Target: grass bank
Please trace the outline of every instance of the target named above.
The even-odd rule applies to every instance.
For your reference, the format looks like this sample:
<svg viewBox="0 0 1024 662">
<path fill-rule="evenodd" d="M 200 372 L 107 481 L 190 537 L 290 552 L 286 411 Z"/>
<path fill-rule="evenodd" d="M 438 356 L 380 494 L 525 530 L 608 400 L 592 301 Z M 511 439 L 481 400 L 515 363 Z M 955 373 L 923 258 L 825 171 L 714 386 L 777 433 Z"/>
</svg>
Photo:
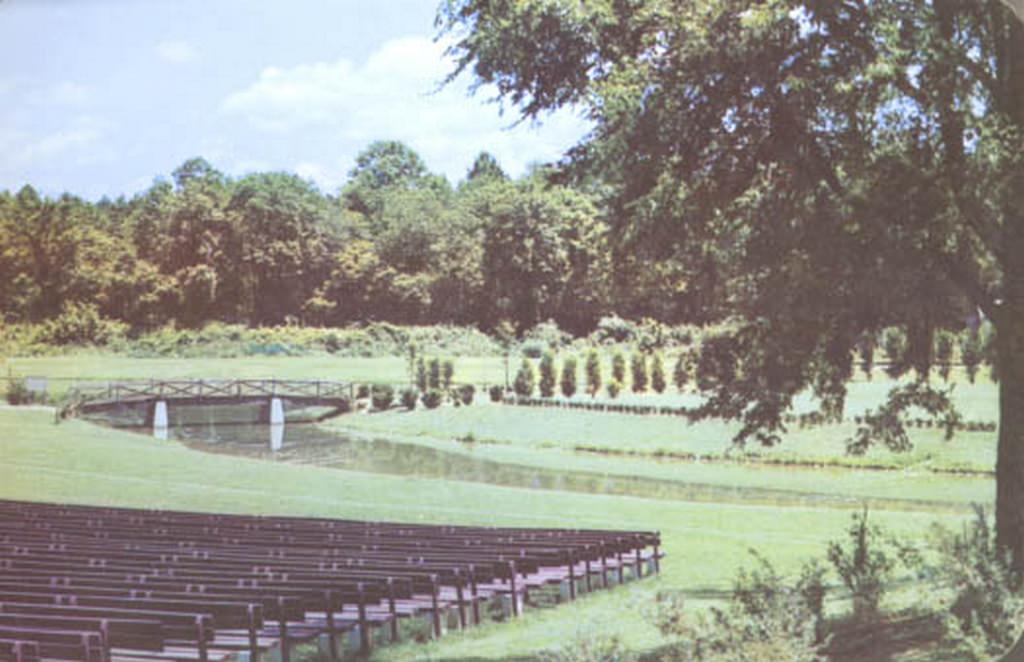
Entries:
<svg viewBox="0 0 1024 662">
<path fill-rule="evenodd" d="M 686 502 L 511 488 L 465 482 L 388 476 L 206 454 L 180 445 L 73 421 L 55 427 L 50 411 L 0 408 L 0 498 L 249 513 L 312 515 L 419 522 L 660 529 L 668 556 L 662 577 L 530 616 L 510 625 L 490 627 L 450 637 L 430 646 L 384 649 L 376 654 L 377 659 L 460 659 L 495 660 L 530 654 L 562 644 L 570 633 L 593 622 L 617 634 L 637 650 L 651 649 L 663 643 L 644 613 L 658 590 L 702 591 L 727 589 L 737 567 L 748 562 L 747 549 L 754 546 L 785 570 L 792 570 L 803 558 L 822 555 L 827 540 L 843 537 L 849 514 L 842 509 Z M 905 539 L 920 540 L 935 520 L 953 526 L 964 518 L 955 514 L 879 511 L 874 519 Z"/>
</svg>

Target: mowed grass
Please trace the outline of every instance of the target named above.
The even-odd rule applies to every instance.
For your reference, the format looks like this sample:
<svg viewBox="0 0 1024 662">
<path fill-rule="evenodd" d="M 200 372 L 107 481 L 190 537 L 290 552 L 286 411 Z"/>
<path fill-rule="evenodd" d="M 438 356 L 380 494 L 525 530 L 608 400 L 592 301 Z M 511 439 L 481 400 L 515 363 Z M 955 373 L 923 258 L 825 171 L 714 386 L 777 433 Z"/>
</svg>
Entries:
<svg viewBox="0 0 1024 662">
<path fill-rule="evenodd" d="M 507 659 L 557 647 L 582 628 L 595 627 L 620 636 L 635 650 L 648 650 L 662 643 L 647 614 L 658 590 L 727 589 L 737 568 L 749 562 L 748 548 L 755 547 L 785 571 L 793 571 L 806 557 L 822 557 L 827 540 L 842 538 L 849 521 L 848 509 L 687 502 L 510 488 L 474 483 L 386 476 L 209 454 L 139 435 L 97 427 L 79 420 L 54 426 L 51 411 L 0 408 L 0 498 L 127 506 L 284 515 L 309 515 L 399 521 L 486 525 L 557 526 L 661 530 L 667 556 L 661 577 L 590 597 L 570 605 L 534 613 L 512 624 L 489 626 L 463 634 L 452 635 L 435 644 L 382 649 L 374 655 L 380 659 Z M 877 510 L 871 518 L 906 540 L 920 540 L 935 521 L 952 527 L 963 521 L 964 515 Z"/>
<path fill-rule="evenodd" d="M 550 449 L 668 460 L 691 456 L 740 462 L 759 461 L 857 467 L 883 467 L 919 471 L 953 471 L 992 472 L 995 462 L 996 432 L 960 432 L 947 441 L 941 429 L 909 428 L 913 449 L 908 452 L 893 452 L 883 446 L 875 446 L 862 456 L 848 455 L 845 446 L 858 427 L 853 423 L 801 428 L 794 424 L 778 445 L 769 448 L 753 443 L 740 450 L 731 444 L 739 428 L 738 424 L 714 420 L 690 424 L 684 418 L 491 404 L 480 397 L 475 406 L 429 410 L 421 407 L 412 412 L 401 409 L 367 415 L 343 416 L 332 421 L 331 427 L 385 436 L 397 434 L 408 437 L 446 440 L 470 438 L 485 445 L 504 445 L 537 450 Z"/>
</svg>

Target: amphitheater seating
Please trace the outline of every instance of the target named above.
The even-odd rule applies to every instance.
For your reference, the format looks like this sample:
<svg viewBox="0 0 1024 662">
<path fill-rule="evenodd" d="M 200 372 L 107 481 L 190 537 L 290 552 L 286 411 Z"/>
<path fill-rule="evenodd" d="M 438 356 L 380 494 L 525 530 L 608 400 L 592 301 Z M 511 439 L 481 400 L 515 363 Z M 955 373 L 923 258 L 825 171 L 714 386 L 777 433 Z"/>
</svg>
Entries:
<svg viewBox="0 0 1024 662">
<path fill-rule="evenodd" d="M 272 650 L 287 662 L 294 642 L 317 641 L 333 656 L 348 640 L 365 650 L 374 639 L 398 640 L 403 621 L 421 620 L 436 637 L 448 626 L 462 628 L 480 623 L 485 606 L 506 606 L 514 617 L 537 591 L 554 586 L 568 598 L 659 570 L 659 535 L 655 532 L 466 527 L 142 510 L 0 501 L 0 660 L 35 662 L 43 658 L 86 662 L 243 659 L 255 662 Z"/>
</svg>

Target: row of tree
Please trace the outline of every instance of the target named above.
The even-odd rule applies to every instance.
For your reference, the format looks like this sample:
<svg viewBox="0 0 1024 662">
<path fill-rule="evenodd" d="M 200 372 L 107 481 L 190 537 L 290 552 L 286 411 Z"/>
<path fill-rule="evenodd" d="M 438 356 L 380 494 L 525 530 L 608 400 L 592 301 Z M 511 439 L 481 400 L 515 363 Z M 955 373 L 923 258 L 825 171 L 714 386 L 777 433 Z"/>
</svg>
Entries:
<svg viewBox="0 0 1024 662">
<path fill-rule="evenodd" d="M 258 326 L 294 322 L 310 325 L 336 325 L 373 320 L 401 323 L 456 323 L 489 326 L 508 319 L 519 331 L 549 318 L 573 332 L 589 331 L 601 315 L 614 311 L 678 321 L 687 317 L 685 296 L 662 297 L 661 292 L 683 293 L 687 285 L 670 265 L 642 271 L 630 255 L 610 250 L 608 217 L 595 193 L 551 183 L 541 167 L 513 182 L 490 155 L 482 153 L 457 187 L 430 171 L 414 151 L 399 142 L 377 142 L 361 153 L 338 196 L 324 195 L 310 182 L 283 172 L 256 173 L 232 180 L 201 159 L 191 159 L 138 196 L 92 203 L 68 194 L 51 199 L 26 186 L 16 193 L 0 192 L 0 314 L 5 322 L 38 322 L 85 310 L 142 330 L 170 323 L 192 328 L 210 321 L 238 322 Z"/>
<path fill-rule="evenodd" d="M 572 356 L 564 358 L 560 372 L 556 367 L 554 352 L 546 352 L 539 361 L 536 370 L 530 358 L 523 358 L 512 387 L 517 396 L 532 397 L 536 389 L 541 397 L 550 398 L 556 394 L 556 383 L 561 394 L 569 399 L 577 393 L 577 359 Z M 600 354 L 595 350 L 589 350 L 584 361 L 585 393 L 596 398 L 604 384 L 610 397 L 617 397 L 626 384 L 626 357 L 621 351 L 615 351 L 610 359 L 611 376 L 605 385 L 603 380 Z M 659 351 L 649 354 L 637 351 L 631 355 L 629 363 L 631 388 L 634 393 L 645 393 L 649 389 L 659 394 L 666 390 L 667 384 L 663 357 Z M 682 391 L 690 379 L 690 359 L 687 353 L 679 353 L 673 372 L 673 380 L 678 390 Z"/>
</svg>

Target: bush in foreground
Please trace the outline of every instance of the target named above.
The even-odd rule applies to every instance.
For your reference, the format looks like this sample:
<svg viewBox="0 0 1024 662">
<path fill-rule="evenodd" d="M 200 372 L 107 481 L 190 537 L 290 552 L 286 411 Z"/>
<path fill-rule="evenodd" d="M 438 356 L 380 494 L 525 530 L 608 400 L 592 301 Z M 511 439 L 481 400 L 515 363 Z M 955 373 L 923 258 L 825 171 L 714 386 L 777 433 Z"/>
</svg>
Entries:
<svg viewBox="0 0 1024 662">
<path fill-rule="evenodd" d="M 395 391 L 391 385 L 383 384 L 373 385 L 371 392 L 371 398 L 374 409 L 383 411 L 389 409 L 393 403 Z"/>
<path fill-rule="evenodd" d="M 419 393 L 416 389 L 409 388 L 402 390 L 401 397 L 401 402 L 403 406 L 410 410 L 414 410 L 418 399 L 419 399 Z"/>
<path fill-rule="evenodd" d="M 952 588 L 954 596 L 949 608 L 949 616 L 946 623 L 947 635 L 952 645 L 958 648 L 958 652 L 975 660 L 995 659 L 1006 653 L 1020 635 L 1024 618 L 1024 594 L 1020 575 L 1012 570 L 1008 557 L 997 548 L 995 534 L 983 510 L 979 507 L 974 518 L 959 535 L 940 530 L 938 536 L 939 562 L 937 570 Z"/>
<path fill-rule="evenodd" d="M 554 652 L 544 654 L 539 658 L 543 662 L 635 662 L 636 657 L 626 649 L 617 637 L 596 629 L 592 631 L 579 631 L 575 637 Z"/>
<path fill-rule="evenodd" d="M 655 613 L 655 623 L 664 635 L 676 639 L 680 642 L 663 659 L 682 661 L 719 662 L 742 660 L 753 662 L 809 662 L 821 659 L 818 651 L 823 619 L 824 569 L 814 562 L 805 565 L 795 582 L 786 582 L 769 561 L 751 550 L 757 564 L 752 570 L 741 569 L 735 580 L 731 599 L 724 608 L 713 607 L 691 618 L 684 613 L 682 597 L 659 595 Z"/>
</svg>

